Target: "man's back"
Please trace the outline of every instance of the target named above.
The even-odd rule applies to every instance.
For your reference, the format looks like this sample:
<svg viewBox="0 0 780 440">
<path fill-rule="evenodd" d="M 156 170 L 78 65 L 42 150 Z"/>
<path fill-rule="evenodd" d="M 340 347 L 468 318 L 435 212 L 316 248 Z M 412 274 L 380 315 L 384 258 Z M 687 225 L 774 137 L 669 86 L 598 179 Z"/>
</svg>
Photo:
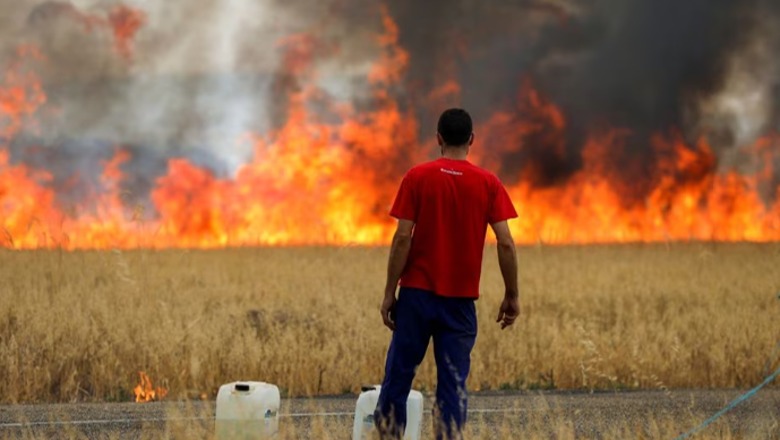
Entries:
<svg viewBox="0 0 780 440">
<path fill-rule="evenodd" d="M 512 325 L 519 314 L 516 252 L 507 220 L 517 216 L 507 192 L 495 176 L 469 163 L 466 158 L 474 139 L 471 116 L 464 109 L 448 109 L 441 115 L 437 128 L 437 140 L 441 149 L 442 158 L 415 167 L 405 176 L 390 214 L 399 219 L 390 248 L 384 296 L 380 310 L 383 322 L 393 332 L 385 367 L 385 373 L 374 419 L 382 439 L 397 439 L 401 437 L 406 421 L 406 403 L 415 374 L 432 339 L 437 369 L 436 406 L 433 428 L 437 439 L 459 439 L 467 417 L 468 402 L 466 384 L 470 368 L 470 354 L 477 337 L 477 321 L 475 300 L 479 295 L 479 282 L 486 229 L 489 223 L 496 234 L 499 265 L 505 285 L 505 293 L 496 322 L 503 328 Z"/>
<path fill-rule="evenodd" d="M 516 216 L 513 206 L 500 181 L 492 174 L 464 160 L 441 158 L 413 168 L 408 172 L 403 181 L 391 213 L 396 218 L 410 220 L 415 223 L 412 245 L 406 267 L 401 278 L 401 286 L 429 290 L 441 296 L 475 298 L 479 297 L 479 284 L 485 236 L 488 224 Z"/>
</svg>

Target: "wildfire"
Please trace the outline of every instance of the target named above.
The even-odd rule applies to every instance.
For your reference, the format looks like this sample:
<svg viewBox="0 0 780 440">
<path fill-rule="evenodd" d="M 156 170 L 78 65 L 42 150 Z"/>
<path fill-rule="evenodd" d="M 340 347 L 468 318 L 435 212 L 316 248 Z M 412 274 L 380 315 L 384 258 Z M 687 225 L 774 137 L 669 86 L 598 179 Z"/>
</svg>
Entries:
<svg viewBox="0 0 780 440">
<path fill-rule="evenodd" d="M 410 57 L 398 44 L 398 29 L 385 10 L 383 17 L 384 32 L 376 40 L 380 53 L 366 80 L 373 91 L 371 111 L 339 102 L 328 102 L 310 79 L 316 75 L 310 58 L 323 46 L 310 36 L 292 36 L 276 46 L 285 53 L 283 65 L 304 85 L 290 92 L 287 122 L 273 132 L 251 135 L 254 157 L 229 178 L 220 178 L 183 158 L 169 161 L 167 173 L 158 179 L 150 195 L 154 213 L 124 203 L 122 167 L 132 156 L 121 148 L 105 164 L 95 196 L 68 210 L 59 205 L 49 172 L 13 163 L 4 144 L 10 143 L 47 100 L 38 78 L 19 63 L 9 66 L 0 87 L 0 246 L 14 249 L 53 248 L 79 249 L 145 247 L 202 247 L 325 244 L 383 244 L 389 242 L 394 224 L 386 215 L 404 170 L 430 157 L 418 136 L 418 124 L 412 111 L 389 92 L 401 79 Z M 476 128 L 478 141 L 471 159 L 503 176 L 521 217 L 510 224 L 518 243 L 571 243 L 644 242 L 675 240 L 780 241 L 780 190 L 773 165 L 780 160 L 780 135 L 768 134 L 742 150 L 743 155 L 761 160 L 753 174 L 719 169 L 717 158 L 706 136 L 690 144 L 673 127 L 640 141 L 629 130 L 618 127 L 593 130 L 576 153 L 567 148 L 567 117 L 563 111 L 534 88 L 532 80 L 525 78 L 514 108 L 497 112 Z M 130 58 L 133 37 L 145 19 L 143 14 L 121 7 L 110 14 L 119 53 Z M 141 382 L 135 390 L 139 402 L 164 397 L 165 389 L 153 389 L 149 377 L 140 372 Z M 435 101 L 459 95 L 461 86 L 452 79 L 431 95 Z M 627 153 L 632 142 L 647 142 L 652 146 L 649 156 L 639 159 Z M 324 102 L 327 116 L 312 111 L 311 101 Z M 555 171 L 571 169 L 565 176 Z"/>
<path fill-rule="evenodd" d="M 139 384 L 134 388 L 135 400 L 138 403 L 146 403 L 146 402 L 162 400 L 168 393 L 168 389 L 161 387 L 154 388 L 151 379 L 143 372 L 139 372 Z"/>
</svg>

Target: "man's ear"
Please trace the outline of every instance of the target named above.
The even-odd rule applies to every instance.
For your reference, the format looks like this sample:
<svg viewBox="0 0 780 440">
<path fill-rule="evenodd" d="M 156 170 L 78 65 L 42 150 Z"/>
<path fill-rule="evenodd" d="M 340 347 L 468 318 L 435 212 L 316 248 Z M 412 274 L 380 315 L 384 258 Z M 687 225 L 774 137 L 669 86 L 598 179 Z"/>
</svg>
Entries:
<svg viewBox="0 0 780 440">
<path fill-rule="evenodd" d="M 469 143 L 468 141 L 468 146 L 471 146 L 473 143 L 475 139 L 475 134 L 472 132 L 470 136 Z"/>
<path fill-rule="evenodd" d="M 439 146 L 444 147 L 445 145 L 444 140 L 440 133 L 437 132 L 437 141 Z"/>
</svg>

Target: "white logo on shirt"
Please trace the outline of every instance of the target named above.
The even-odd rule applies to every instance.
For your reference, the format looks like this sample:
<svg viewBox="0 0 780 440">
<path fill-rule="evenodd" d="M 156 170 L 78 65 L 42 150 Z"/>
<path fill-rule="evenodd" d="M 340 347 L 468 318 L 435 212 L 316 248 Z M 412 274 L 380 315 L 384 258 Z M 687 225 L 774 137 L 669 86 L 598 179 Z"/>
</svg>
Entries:
<svg viewBox="0 0 780 440">
<path fill-rule="evenodd" d="M 459 176 L 463 175 L 463 173 L 458 171 L 452 170 L 450 169 L 440 168 L 440 171 L 451 175 Z"/>
</svg>

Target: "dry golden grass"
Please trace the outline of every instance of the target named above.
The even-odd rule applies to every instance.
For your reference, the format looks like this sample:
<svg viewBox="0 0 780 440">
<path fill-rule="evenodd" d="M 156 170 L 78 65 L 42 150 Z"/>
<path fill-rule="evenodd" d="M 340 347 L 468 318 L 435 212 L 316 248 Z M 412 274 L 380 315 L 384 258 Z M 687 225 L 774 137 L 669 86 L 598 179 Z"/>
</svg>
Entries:
<svg viewBox="0 0 780 440">
<path fill-rule="evenodd" d="M 382 326 L 378 311 L 385 271 L 386 248 L 324 248 L 245 249 L 216 251 L 0 252 L 0 402 L 129 401 L 140 370 L 146 371 L 155 383 L 170 388 L 169 399 L 213 397 L 220 384 L 244 378 L 276 383 L 290 396 L 356 392 L 361 384 L 381 381 L 384 357 L 390 335 Z M 519 249 L 523 316 L 515 327 L 503 333 L 493 321 L 503 292 L 493 248 L 487 247 L 479 311 L 480 325 L 470 381 L 471 389 L 521 388 L 594 389 L 636 388 L 747 387 L 760 382 L 779 336 L 780 245 L 677 244 L 637 246 L 533 247 Z M 436 383 L 432 355 L 426 358 L 414 386 L 429 391 Z"/>
</svg>

